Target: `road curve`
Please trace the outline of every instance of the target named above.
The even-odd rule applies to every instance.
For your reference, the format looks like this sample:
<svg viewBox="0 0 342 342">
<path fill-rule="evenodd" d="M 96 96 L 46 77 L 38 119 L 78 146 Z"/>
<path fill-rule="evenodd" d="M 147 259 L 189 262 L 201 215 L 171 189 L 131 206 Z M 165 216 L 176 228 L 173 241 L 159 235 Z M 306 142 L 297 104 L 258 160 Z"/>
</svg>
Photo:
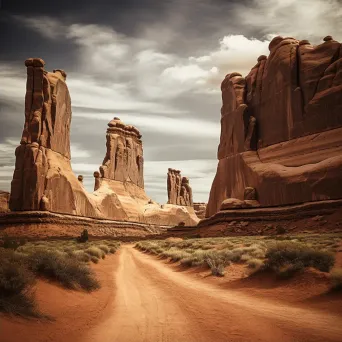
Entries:
<svg viewBox="0 0 342 342">
<path fill-rule="evenodd" d="M 264 298 L 257 298 L 227 290 L 221 289 L 193 278 L 188 275 L 173 270 L 152 256 L 143 253 L 128 245 L 123 245 L 119 253 L 119 266 L 114 274 L 116 285 L 116 294 L 115 299 L 106 310 L 106 315 L 99 324 L 89 330 L 82 335 L 80 341 L 91 342 L 209 342 L 262 341 L 276 342 L 342 341 L 341 317 L 325 312 L 316 311 L 268 301 Z"/>
</svg>

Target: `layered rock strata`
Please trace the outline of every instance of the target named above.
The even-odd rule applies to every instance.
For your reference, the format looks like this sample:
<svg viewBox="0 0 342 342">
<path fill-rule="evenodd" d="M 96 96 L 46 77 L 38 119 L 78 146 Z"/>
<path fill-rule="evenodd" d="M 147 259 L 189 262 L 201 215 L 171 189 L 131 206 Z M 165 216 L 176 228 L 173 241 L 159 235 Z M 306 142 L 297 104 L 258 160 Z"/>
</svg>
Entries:
<svg viewBox="0 0 342 342">
<path fill-rule="evenodd" d="M 0 189 L 0 212 L 5 212 L 9 211 L 9 202 L 10 194 L 8 192 L 2 191 Z"/>
<path fill-rule="evenodd" d="M 210 217 L 220 210 L 235 208 L 280 206 L 307 202 L 342 198 L 342 180 L 342 45 L 328 35 L 322 44 L 313 47 L 307 40 L 299 41 L 293 38 L 274 37 L 269 46 L 270 56 L 259 56 L 257 63 L 245 78 L 238 73 L 233 73 L 226 76 L 222 83 L 221 136 L 218 151 L 219 162 L 207 206 L 206 217 Z"/>
<path fill-rule="evenodd" d="M 167 181 L 168 203 L 170 204 L 193 207 L 193 202 L 192 189 L 189 183 L 189 178 L 181 176 L 181 171 L 176 169 L 168 168 Z"/>
<path fill-rule="evenodd" d="M 207 205 L 206 203 L 194 202 L 193 205 L 195 212 L 198 218 L 203 219 L 205 218 L 206 207 Z"/>
<path fill-rule="evenodd" d="M 11 186 L 10 207 L 11 211 L 46 211 L 87 217 L 139 222 L 164 225 L 176 225 L 180 222 L 185 222 L 189 225 L 194 225 L 199 221 L 191 207 L 168 205 L 162 207 L 148 198 L 144 190 L 143 171 L 143 156 L 141 135 L 135 127 L 126 125 L 116 118 L 109 122 L 107 132 L 107 152 L 99 171 L 94 173 L 95 183 L 93 193 L 88 193 L 84 187 L 82 176 L 76 177 L 72 170 L 71 164 L 70 141 L 71 101 L 66 81 L 66 73 L 60 69 L 50 72 L 44 71 L 44 61 L 37 58 L 30 58 L 25 63 L 27 70 L 27 81 L 25 103 L 25 123 L 20 145 L 16 150 L 16 164 Z"/>
</svg>

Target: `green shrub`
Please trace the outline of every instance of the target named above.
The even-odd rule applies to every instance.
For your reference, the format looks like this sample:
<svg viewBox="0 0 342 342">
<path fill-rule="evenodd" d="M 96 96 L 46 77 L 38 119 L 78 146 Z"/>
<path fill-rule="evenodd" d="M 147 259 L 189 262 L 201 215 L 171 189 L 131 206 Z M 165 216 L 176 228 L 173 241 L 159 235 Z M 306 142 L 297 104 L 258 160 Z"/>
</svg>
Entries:
<svg viewBox="0 0 342 342">
<path fill-rule="evenodd" d="M 21 239 L 19 243 L 16 239 L 6 236 L 8 235 L 5 235 L 3 240 L 2 247 L 6 249 L 11 249 L 15 250 L 20 246 L 24 245 L 25 244 L 25 240 Z"/>
<path fill-rule="evenodd" d="M 260 269 L 262 267 L 263 263 L 263 261 L 259 259 L 253 258 L 251 258 L 247 260 L 247 264 L 249 268 L 254 269 Z"/>
<path fill-rule="evenodd" d="M 91 256 L 91 261 L 96 264 L 98 264 L 99 260 L 100 259 L 95 256 Z"/>
<path fill-rule="evenodd" d="M 72 253 L 72 257 L 73 255 L 78 261 L 85 262 L 89 262 L 91 260 L 91 256 L 83 251 L 84 250 L 77 250 Z"/>
<path fill-rule="evenodd" d="M 34 276 L 27 268 L 23 258 L 12 251 L 6 251 L 0 248 L 0 312 L 26 316 L 38 316 L 40 315 L 36 306 L 33 289 L 35 282 Z"/>
<path fill-rule="evenodd" d="M 90 256 L 94 256 L 98 258 L 99 259 L 103 257 L 101 256 L 105 253 L 102 250 L 97 247 L 93 246 L 88 248 L 85 251 L 85 253 L 89 254 Z"/>
<path fill-rule="evenodd" d="M 83 243 L 87 242 L 89 238 L 88 234 L 88 230 L 86 229 L 84 229 L 80 236 L 77 238 L 77 242 L 82 243 Z"/>
<path fill-rule="evenodd" d="M 329 272 L 332 267 L 333 267 L 335 260 L 334 254 L 330 252 L 322 250 L 318 250 L 303 244 L 289 241 L 282 241 L 284 242 L 279 242 L 272 246 L 267 250 L 266 256 L 267 260 L 265 264 L 267 268 L 272 269 L 276 271 L 284 268 L 289 270 L 292 274 L 296 271 L 300 270 L 306 267 L 312 267 L 323 272 Z"/>
<path fill-rule="evenodd" d="M 220 259 L 212 258 L 213 257 L 208 257 L 206 260 L 207 263 L 212 273 L 212 275 L 217 276 L 224 276 L 225 272 L 225 268 L 229 263 L 228 261 L 228 263 Z"/>
<path fill-rule="evenodd" d="M 281 235 L 281 234 L 285 234 L 286 233 L 286 229 L 282 226 L 277 226 L 276 229 L 276 234 Z"/>
<path fill-rule="evenodd" d="M 38 275 L 52 280 L 56 281 L 66 288 L 75 289 L 81 288 L 87 291 L 95 290 L 99 288 L 99 284 L 91 270 L 85 265 L 76 260 L 77 259 L 61 256 L 60 254 L 49 251 L 37 251 L 28 257 L 28 263 L 31 270 Z"/>
<path fill-rule="evenodd" d="M 112 255 L 113 254 L 116 252 L 117 248 L 115 247 L 110 247 L 109 251 Z"/>
<path fill-rule="evenodd" d="M 104 245 L 101 245 L 97 246 L 97 247 L 102 250 L 105 254 L 108 254 L 110 250 L 110 248 L 108 246 Z"/>
<path fill-rule="evenodd" d="M 338 268 L 334 270 L 333 270 L 330 275 L 331 281 L 331 289 L 335 291 L 341 291 L 342 289 L 342 268 Z"/>
</svg>

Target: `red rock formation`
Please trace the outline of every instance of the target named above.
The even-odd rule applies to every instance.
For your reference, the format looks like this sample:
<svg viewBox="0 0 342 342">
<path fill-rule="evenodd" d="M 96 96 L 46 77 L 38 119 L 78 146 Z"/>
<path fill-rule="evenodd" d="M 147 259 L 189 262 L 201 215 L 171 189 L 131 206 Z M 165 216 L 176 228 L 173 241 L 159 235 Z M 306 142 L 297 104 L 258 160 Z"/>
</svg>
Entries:
<svg viewBox="0 0 342 342">
<path fill-rule="evenodd" d="M 16 164 L 11 186 L 10 207 L 11 211 L 45 211 L 89 217 L 163 225 L 176 225 L 180 222 L 184 222 L 188 225 L 194 225 L 199 221 L 192 208 L 181 207 L 172 205 L 166 205 L 162 207 L 148 198 L 144 190 L 143 171 L 143 152 L 140 132 L 135 127 L 126 125 L 116 118 L 108 124 L 107 135 L 107 151 L 103 164 L 100 168 L 100 172 L 94 172 L 95 181 L 94 193 L 87 193 L 84 187 L 82 175 L 76 177 L 71 168 L 70 140 L 71 104 L 69 92 L 65 81 L 66 73 L 61 70 L 56 70 L 52 73 L 44 71 L 44 61 L 40 59 L 28 59 L 25 63 L 27 67 L 27 89 L 25 101 L 25 124 L 20 145 L 16 150 Z"/>
<path fill-rule="evenodd" d="M 10 194 L 7 192 L 1 191 L 0 189 L 0 212 L 5 212 L 9 211 L 9 200 Z"/>
<path fill-rule="evenodd" d="M 185 206 L 193 206 L 193 201 L 192 190 L 189 184 L 189 179 L 186 177 L 182 177 L 180 171 L 175 169 L 170 168 L 168 169 L 167 180 L 168 202 L 170 204 Z"/>
<path fill-rule="evenodd" d="M 109 128 L 107 130 L 107 152 L 103 164 L 100 168 L 100 171 L 102 178 L 117 180 L 123 182 L 129 181 L 144 189 L 143 168 L 143 152 L 140 132 L 134 127 L 129 125 L 125 125 L 119 118 L 115 118 L 108 123 Z"/>
<path fill-rule="evenodd" d="M 222 83 L 221 137 L 218 152 L 219 163 L 210 194 L 206 214 L 207 218 L 225 207 L 274 206 L 330 199 L 342 198 L 342 188 L 335 185 L 342 183 L 342 45 L 327 36 L 322 44 L 313 47 L 308 41 L 301 41 L 291 38 L 275 37 L 269 45 L 270 56 L 259 56 L 257 63 L 246 78 L 237 73 L 228 74 Z"/>
<path fill-rule="evenodd" d="M 196 202 L 198 203 L 193 203 L 193 206 L 196 214 L 198 218 L 203 219 L 205 218 L 206 206 L 208 204 L 204 203 Z"/>
</svg>

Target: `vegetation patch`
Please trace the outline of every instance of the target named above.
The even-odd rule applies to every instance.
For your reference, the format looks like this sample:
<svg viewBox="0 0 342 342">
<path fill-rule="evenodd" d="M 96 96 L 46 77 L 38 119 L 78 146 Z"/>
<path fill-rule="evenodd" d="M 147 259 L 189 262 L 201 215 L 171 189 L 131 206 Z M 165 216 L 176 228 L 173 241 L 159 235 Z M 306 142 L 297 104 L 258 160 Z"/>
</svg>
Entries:
<svg viewBox="0 0 342 342">
<path fill-rule="evenodd" d="M 0 312 L 26 316 L 41 316 L 37 308 L 34 297 L 34 287 L 37 277 L 50 280 L 68 289 L 81 290 L 89 292 L 98 289 L 100 285 L 96 278 L 94 273 L 89 267 L 90 262 L 97 263 L 109 253 L 114 254 L 120 246 L 119 242 L 106 240 L 96 241 L 80 241 L 80 238 L 73 240 L 60 240 L 38 241 L 27 242 L 23 241 L 17 241 L 13 238 L 6 237 L 3 242 L 0 248 Z"/>
<path fill-rule="evenodd" d="M 177 262 L 186 267 L 206 267 L 210 269 L 212 274 L 216 276 L 224 276 L 230 264 L 235 263 L 245 265 L 249 274 L 264 270 L 269 270 L 276 273 L 279 277 L 287 278 L 306 268 L 311 267 L 323 272 L 329 272 L 335 263 L 335 253 L 339 247 L 342 240 L 342 234 L 328 234 L 324 235 L 314 234 L 310 235 L 306 234 L 293 236 L 282 235 L 286 232 L 278 230 L 280 235 L 263 237 L 259 236 L 206 238 L 183 239 L 171 238 L 165 240 L 141 241 L 134 246 L 144 252 L 153 254 L 162 258 L 166 258 L 173 262 Z M 335 279 L 338 283 L 338 275 Z"/>
<path fill-rule="evenodd" d="M 18 315 L 38 317 L 39 313 L 34 298 L 33 287 L 35 283 L 35 278 L 33 273 L 29 271 L 23 258 L 13 251 L 11 251 L 0 248 L 0 311 L 6 313 L 14 313 Z"/>
</svg>

